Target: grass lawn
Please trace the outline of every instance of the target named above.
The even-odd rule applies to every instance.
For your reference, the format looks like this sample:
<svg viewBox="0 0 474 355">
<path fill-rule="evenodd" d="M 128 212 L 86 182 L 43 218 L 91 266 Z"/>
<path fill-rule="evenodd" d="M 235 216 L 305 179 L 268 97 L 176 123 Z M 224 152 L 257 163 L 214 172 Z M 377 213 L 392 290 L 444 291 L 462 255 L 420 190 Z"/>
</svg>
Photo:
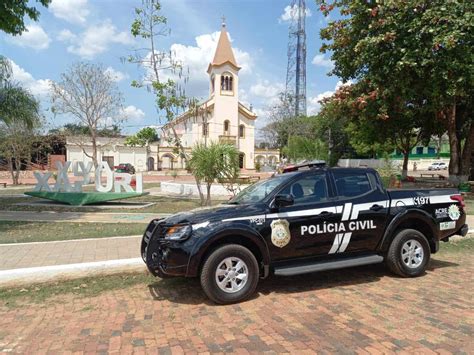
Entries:
<svg viewBox="0 0 474 355">
<path fill-rule="evenodd" d="M 17 188 L 13 189 L 7 188 L 0 188 L 0 196 L 3 195 L 20 195 L 24 193 L 25 192 L 30 191 L 34 188 L 32 187 L 23 187 L 21 188 Z"/>
<path fill-rule="evenodd" d="M 79 297 L 92 297 L 98 295 L 103 292 L 111 290 L 127 288 L 139 284 L 147 285 L 153 283 L 156 279 L 148 273 L 141 273 L 139 274 L 127 274 L 96 277 L 91 277 L 65 281 L 60 281 L 52 283 L 40 284 L 19 288 L 0 288 L 0 303 L 7 307 L 11 308 L 19 306 L 18 301 L 22 302 L 42 303 L 49 298 L 62 295 L 69 294 Z"/>
<path fill-rule="evenodd" d="M 139 235 L 143 234 L 147 224 L 137 223 L 99 223 L 49 222 L 28 222 L 6 221 L 0 221 L 0 244 L 28 242 L 37 242 L 91 238 L 99 238 L 115 236 L 120 236 Z"/>
<path fill-rule="evenodd" d="M 175 213 L 190 210 L 200 206 L 199 200 L 182 198 L 173 198 L 162 196 L 157 196 L 145 195 L 145 196 L 124 200 L 124 202 L 132 202 L 155 203 L 151 206 L 146 208 L 123 208 L 119 209 L 115 208 L 99 208 L 92 206 L 77 207 L 73 206 L 44 206 L 18 205 L 18 203 L 29 203 L 37 201 L 45 201 L 41 199 L 25 197 L 16 197 L 0 198 L 0 214 L 2 210 L 17 211 L 30 211 L 34 212 L 39 211 L 72 212 L 114 212 L 119 213 L 123 212 L 138 213 Z M 215 200 L 214 205 L 223 201 Z M 113 202 L 120 202 L 118 200 Z"/>
<path fill-rule="evenodd" d="M 474 215 L 474 199 L 465 199 L 466 207 L 466 213 L 469 215 Z"/>
</svg>

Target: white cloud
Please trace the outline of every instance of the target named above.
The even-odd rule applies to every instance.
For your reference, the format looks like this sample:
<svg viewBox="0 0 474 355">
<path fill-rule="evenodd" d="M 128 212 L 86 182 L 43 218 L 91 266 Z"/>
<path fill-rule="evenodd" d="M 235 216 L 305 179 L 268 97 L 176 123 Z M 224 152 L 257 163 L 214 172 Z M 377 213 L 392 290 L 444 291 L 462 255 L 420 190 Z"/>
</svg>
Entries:
<svg viewBox="0 0 474 355">
<path fill-rule="evenodd" d="M 332 96 L 341 86 L 350 85 L 353 83 L 350 79 L 348 82 L 344 83 L 342 81 L 338 81 L 336 84 L 335 89 L 332 91 L 326 91 L 308 99 L 307 106 L 308 115 L 312 115 L 316 114 L 320 111 L 321 107 L 321 105 L 320 101 L 324 99 Z"/>
<path fill-rule="evenodd" d="M 86 21 L 86 19 L 90 12 L 88 6 L 87 0 L 53 0 L 49 6 L 49 10 L 57 17 L 71 23 L 78 24 L 84 24 Z"/>
<path fill-rule="evenodd" d="M 334 66 L 334 65 L 333 61 L 324 57 L 324 56 L 325 55 L 319 54 L 313 58 L 312 63 L 314 65 L 328 68 L 332 69 Z"/>
<path fill-rule="evenodd" d="M 76 35 L 69 30 L 68 29 L 64 29 L 60 31 L 56 38 L 60 41 L 64 41 L 66 42 L 74 40 L 76 37 Z"/>
<path fill-rule="evenodd" d="M 289 5 L 285 7 L 283 14 L 279 17 L 279 21 L 280 23 L 284 22 L 288 22 L 296 18 L 297 18 L 298 13 L 299 9 L 299 6 L 295 4 L 296 5 L 291 6 Z M 305 12 L 306 17 L 308 17 L 312 16 L 312 15 L 311 11 L 307 8 L 306 7 Z"/>
<path fill-rule="evenodd" d="M 250 87 L 250 94 L 269 100 L 273 101 L 274 99 L 278 100 L 279 94 L 285 90 L 285 85 L 281 83 L 276 83 L 272 84 L 267 80 L 258 82 Z"/>
<path fill-rule="evenodd" d="M 70 42 L 72 44 L 66 49 L 71 53 L 76 54 L 86 59 L 91 59 L 97 55 L 108 50 L 109 46 L 114 43 L 121 44 L 130 44 L 134 41 L 127 31 L 119 32 L 109 19 L 107 19 L 102 23 L 97 25 L 93 25 L 89 27 L 82 33 L 78 35 L 74 35 L 71 33 L 64 32 L 63 36 L 66 42 Z"/>
<path fill-rule="evenodd" d="M 200 35 L 195 38 L 196 45 L 185 45 L 177 43 L 171 45 L 170 50 L 175 55 L 175 59 L 182 63 L 186 74 L 189 69 L 189 83 L 186 89 L 192 95 L 203 93 L 207 83 L 208 83 L 209 77 L 206 71 L 209 64 L 212 60 L 215 53 L 220 32 L 213 32 L 215 33 Z M 253 64 L 250 54 L 238 48 L 233 47 L 234 54 L 238 65 L 242 68 L 239 73 L 239 75 L 251 73 Z M 229 35 L 231 42 L 233 40 Z"/>
<path fill-rule="evenodd" d="M 105 73 L 111 77 L 113 81 L 118 82 L 119 82 L 129 77 L 128 74 L 124 73 L 114 69 L 110 66 L 106 68 Z"/>
<path fill-rule="evenodd" d="M 16 45 L 23 47 L 29 47 L 38 50 L 42 50 L 48 48 L 51 40 L 47 34 L 42 27 L 36 24 L 31 24 L 26 26 L 26 31 L 21 34 L 23 35 L 14 37 L 12 36 L 8 37 L 8 41 Z"/>
<path fill-rule="evenodd" d="M 145 113 L 140 109 L 136 107 L 133 105 L 129 105 L 121 110 L 120 116 L 125 119 L 127 120 L 140 121 L 145 117 Z"/>
<path fill-rule="evenodd" d="M 26 71 L 11 60 L 10 61 L 12 68 L 12 73 L 13 79 L 17 81 L 30 91 L 34 96 L 38 96 L 44 98 L 50 93 L 51 80 L 47 79 L 42 79 L 36 80 L 30 73 Z"/>
</svg>

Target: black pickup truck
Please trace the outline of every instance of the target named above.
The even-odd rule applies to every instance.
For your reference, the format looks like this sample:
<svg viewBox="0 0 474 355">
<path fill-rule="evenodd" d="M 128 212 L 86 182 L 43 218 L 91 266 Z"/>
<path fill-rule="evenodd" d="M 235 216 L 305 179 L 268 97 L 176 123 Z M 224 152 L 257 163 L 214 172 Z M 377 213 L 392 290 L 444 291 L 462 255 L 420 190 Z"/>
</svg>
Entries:
<svg viewBox="0 0 474 355">
<path fill-rule="evenodd" d="M 177 214 L 164 219 L 155 219 L 150 222 L 142 239 L 141 254 L 150 272 L 162 278 L 175 276 L 200 277 L 202 287 L 207 296 L 216 303 L 227 304 L 247 299 L 255 290 L 259 279 L 273 274 L 286 276 L 384 262 L 392 272 L 405 277 L 413 277 L 423 274 L 430 260 L 430 254 L 439 251 L 439 241 L 448 241 L 450 236 L 457 234 L 464 236 L 468 232 L 463 197 L 454 189 L 387 190 L 383 187 L 378 172 L 368 168 L 317 168 L 297 169 L 251 185 L 230 201 L 222 205 Z"/>
</svg>

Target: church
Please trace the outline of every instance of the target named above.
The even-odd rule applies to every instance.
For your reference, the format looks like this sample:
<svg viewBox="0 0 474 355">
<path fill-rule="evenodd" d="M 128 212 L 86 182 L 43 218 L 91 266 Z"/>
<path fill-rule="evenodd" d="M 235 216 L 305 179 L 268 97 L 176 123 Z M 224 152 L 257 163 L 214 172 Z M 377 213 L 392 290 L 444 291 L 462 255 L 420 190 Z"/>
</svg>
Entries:
<svg viewBox="0 0 474 355">
<path fill-rule="evenodd" d="M 239 165 L 242 170 L 254 170 L 258 165 L 275 167 L 280 162 L 279 149 L 259 149 L 255 147 L 255 123 L 258 116 L 252 111 L 252 107 L 248 107 L 239 101 L 239 72 L 241 68 L 237 62 L 227 32 L 225 23 L 223 23 L 215 53 L 212 62 L 208 64 L 207 72 L 209 79 L 209 98 L 198 105 L 198 110 L 185 112 L 170 122 L 164 125 L 160 134 L 160 143 L 151 144 L 147 147 L 128 147 L 124 145 L 125 139 L 116 138 L 112 139 L 101 138 L 98 147 L 98 160 L 107 161 L 111 167 L 123 163 L 129 163 L 135 166 L 137 171 L 185 169 L 185 160 L 179 156 L 173 143 L 175 131 L 187 153 L 192 154 L 192 149 L 197 143 L 216 142 L 223 142 L 234 145 L 239 150 Z M 78 137 L 67 137 L 67 160 L 88 162 L 90 159 L 84 150 L 91 154 L 90 144 L 86 143 L 79 146 L 75 141 Z"/>
<path fill-rule="evenodd" d="M 180 138 L 181 142 L 185 148 L 191 148 L 198 143 L 215 142 L 223 142 L 235 145 L 239 152 L 239 164 L 242 169 L 254 169 L 255 149 L 255 122 L 257 115 L 248 107 L 239 101 L 239 72 L 241 68 L 236 61 L 228 36 L 225 23 L 223 23 L 214 57 L 207 69 L 209 77 L 209 98 L 199 105 L 198 114 L 187 111 L 163 127 L 162 142 L 166 142 L 168 137 L 173 137 L 172 127 Z"/>
</svg>

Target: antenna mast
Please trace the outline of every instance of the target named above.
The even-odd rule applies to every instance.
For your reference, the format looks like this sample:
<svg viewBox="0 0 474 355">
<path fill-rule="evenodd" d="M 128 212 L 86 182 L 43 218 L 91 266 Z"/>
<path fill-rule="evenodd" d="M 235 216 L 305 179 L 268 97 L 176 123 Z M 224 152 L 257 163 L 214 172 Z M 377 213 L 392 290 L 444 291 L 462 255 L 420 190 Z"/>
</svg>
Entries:
<svg viewBox="0 0 474 355">
<path fill-rule="evenodd" d="M 292 0 L 291 7 L 291 21 L 289 26 L 288 55 L 287 73 L 286 80 L 286 99 L 289 104 L 296 117 L 307 114 L 306 105 L 306 38 L 305 25 L 306 9 L 305 0 Z"/>
</svg>

